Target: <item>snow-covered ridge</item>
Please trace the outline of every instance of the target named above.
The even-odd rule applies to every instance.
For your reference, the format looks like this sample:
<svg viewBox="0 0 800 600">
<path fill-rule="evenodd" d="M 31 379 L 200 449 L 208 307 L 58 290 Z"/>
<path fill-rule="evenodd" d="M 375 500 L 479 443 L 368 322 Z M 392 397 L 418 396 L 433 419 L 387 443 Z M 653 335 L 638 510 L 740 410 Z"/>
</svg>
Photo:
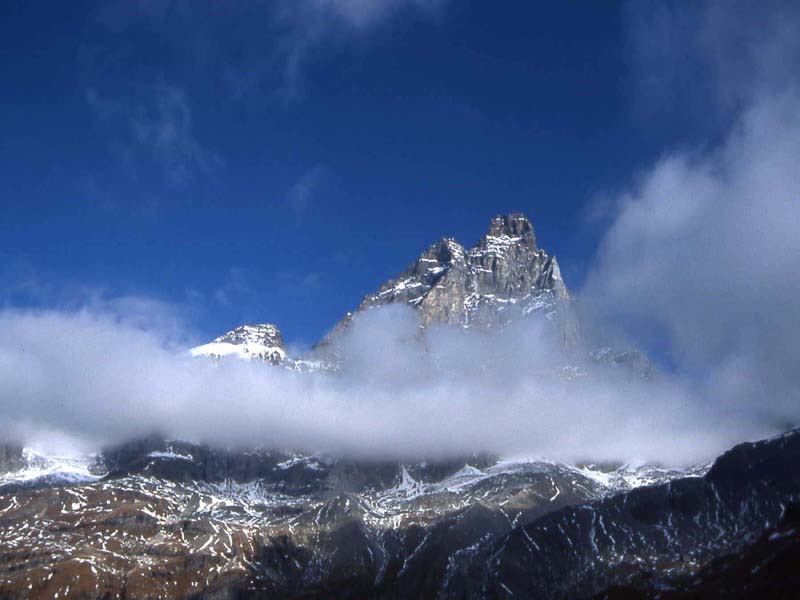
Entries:
<svg viewBox="0 0 800 600">
<path fill-rule="evenodd" d="M 601 467 L 594 465 L 576 465 L 543 459 L 523 459 L 503 459 L 490 466 L 482 469 L 468 465 L 436 482 L 425 482 L 415 479 L 408 470 L 413 465 L 401 465 L 397 485 L 381 493 L 381 499 L 385 504 L 387 500 L 405 500 L 444 493 L 457 494 L 467 493 L 483 482 L 494 480 L 498 482 L 497 487 L 502 488 L 505 478 L 515 475 L 533 477 L 537 474 L 544 476 L 557 473 L 570 474 L 581 480 L 590 481 L 597 485 L 600 495 L 609 495 L 631 490 L 637 488 L 661 484 L 683 477 L 703 477 L 711 465 L 684 467 L 661 467 L 647 464 Z M 550 500 L 557 497 L 557 492 Z"/>
</svg>

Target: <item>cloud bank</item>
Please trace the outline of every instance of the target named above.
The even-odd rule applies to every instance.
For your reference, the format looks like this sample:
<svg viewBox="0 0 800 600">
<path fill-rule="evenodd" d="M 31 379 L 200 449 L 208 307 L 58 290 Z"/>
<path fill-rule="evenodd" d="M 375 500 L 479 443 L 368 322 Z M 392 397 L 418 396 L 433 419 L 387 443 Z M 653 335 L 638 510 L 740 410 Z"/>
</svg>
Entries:
<svg viewBox="0 0 800 600">
<path fill-rule="evenodd" d="M 0 404 L 6 436 L 29 436 L 41 431 L 57 431 L 101 445 L 158 431 L 169 437 L 221 444 L 291 448 L 374 457 L 420 458 L 489 451 L 507 455 L 544 456 L 577 460 L 589 458 L 686 462 L 709 456 L 732 440 L 730 429 L 708 427 L 709 419 L 690 402 L 689 392 L 668 381 L 645 381 L 618 369 L 600 370 L 587 365 L 583 376 L 572 377 L 561 367 L 568 362 L 546 322 L 531 320 L 503 331 L 479 333 L 435 327 L 421 338 L 414 313 L 400 306 L 370 311 L 357 321 L 344 342 L 342 371 L 333 375 L 310 375 L 243 361 L 195 359 L 160 331 L 112 309 L 38 312 L 4 311 L 0 316 Z"/>
</svg>

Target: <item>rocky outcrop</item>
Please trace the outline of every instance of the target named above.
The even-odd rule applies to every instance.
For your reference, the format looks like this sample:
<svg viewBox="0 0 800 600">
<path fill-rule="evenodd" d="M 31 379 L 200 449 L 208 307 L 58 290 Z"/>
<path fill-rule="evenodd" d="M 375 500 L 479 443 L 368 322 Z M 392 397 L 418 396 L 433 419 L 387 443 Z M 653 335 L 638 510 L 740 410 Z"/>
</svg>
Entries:
<svg viewBox="0 0 800 600">
<path fill-rule="evenodd" d="M 383 284 L 375 293 L 365 296 L 355 312 L 347 314 L 317 347 L 324 348 L 332 345 L 358 314 L 375 307 L 400 303 L 416 309 L 423 326 L 435 323 L 480 328 L 503 326 L 536 312 L 557 323 L 566 346 L 575 345 L 578 333 L 577 323 L 571 309 L 571 296 L 562 278 L 557 260 L 538 247 L 531 221 L 519 212 L 493 218 L 487 232 L 469 251 L 453 238 L 443 238 L 424 251 L 421 256 L 396 277 Z"/>
</svg>

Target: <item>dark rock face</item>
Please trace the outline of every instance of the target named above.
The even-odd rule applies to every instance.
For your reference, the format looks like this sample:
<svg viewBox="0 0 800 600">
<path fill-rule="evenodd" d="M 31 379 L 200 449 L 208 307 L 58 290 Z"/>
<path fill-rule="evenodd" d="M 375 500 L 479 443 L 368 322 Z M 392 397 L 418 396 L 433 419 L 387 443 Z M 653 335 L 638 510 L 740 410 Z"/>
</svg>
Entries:
<svg viewBox="0 0 800 600">
<path fill-rule="evenodd" d="M 777 527 L 768 529 L 755 540 L 749 543 L 737 552 L 715 559 L 691 577 L 679 577 L 670 581 L 670 589 L 653 589 L 644 578 L 639 585 L 614 586 L 598 595 L 598 599 L 608 600 L 643 599 L 681 600 L 713 598 L 737 598 L 759 600 L 766 598 L 800 598 L 800 571 L 796 568 L 800 561 L 800 505 L 791 502 L 785 509 L 783 517 Z"/>
<path fill-rule="evenodd" d="M 452 238 L 443 238 L 431 246 L 414 262 L 396 277 L 386 282 L 373 294 L 365 296 L 355 312 L 344 317 L 319 346 L 324 347 L 332 344 L 347 327 L 355 315 L 374 307 L 398 303 L 408 305 L 416 310 L 423 326 L 435 323 L 481 328 L 502 326 L 533 313 L 539 313 L 558 323 L 565 344 L 574 346 L 578 335 L 576 321 L 570 306 L 571 296 L 562 278 L 556 258 L 538 249 L 531 221 L 520 213 L 494 217 L 488 231 L 477 244 L 468 250 Z"/>
<path fill-rule="evenodd" d="M 525 244 L 529 245 L 535 249 L 536 242 L 532 225 L 528 218 L 519 213 L 515 213 L 503 216 L 496 216 L 491 222 L 487 235 L 495 237 L 506 236 L 514 238 L 523 238 Z"/>
<path fill-rule="evenodd" d="M 145 476 L 186 483 L 197 482 L 214 483 L 231 482 L 244 484 L 255 481 L 290 494 L 316 493 L 324 490 L 349 493 L 359 493 L 367 489 L 379 489 L 390 487 L 397 478 L 398 464 L 383 461 L 361 462 L 332 459 L 271 450 L 231 450 L 178 441 L 166 442 L 157 436 L 127 443 L 104 451 L 104 457 L 110 478 Z M 457 462 L 450 468 L 455 472 L 464 462 Z M 434 472 L 438 464 L 427 469 Z"/>
</svg>

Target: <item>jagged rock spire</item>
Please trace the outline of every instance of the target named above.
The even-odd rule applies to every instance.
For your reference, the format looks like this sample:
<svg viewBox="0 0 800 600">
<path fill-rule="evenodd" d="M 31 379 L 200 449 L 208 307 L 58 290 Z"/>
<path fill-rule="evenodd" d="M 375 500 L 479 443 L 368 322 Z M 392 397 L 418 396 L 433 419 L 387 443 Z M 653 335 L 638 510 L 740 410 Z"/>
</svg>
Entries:
<svg viewBox="0 0 800 600">
<path fill-rule="evenodd" d="M 523 213 L 511 213 L 507 215 L 498 215 L 492 219 L 487 235 L 493 237 L 500 237 L 504 236 L 519 240 L 536 250 L 536 241 L 532 223 Z"/>
<path fill-rule="evenodd" d="M 469 251 L 452 238 L 443 238 L 424 251 L 419 258 L 396 277 L 383 284 L 375 293 L 365 296 L 353 315 L 349 313 L 319 345 L 327 345 L 347 328 L 355 315 L 374 307 L 394 303 L 405 304 L 417 310 L 422 324 L 438 323 L 474 327 L 501 326 L 537 311 L 553 319 L 570 311 L 564 309 L 571 299 L 555 258 L 537 247 L 532 222 L 521 212 L 493 217 L 487 232 Z M 565 339 L 573 339 L 576 328 L 572 321 Z"/>
</svg>

